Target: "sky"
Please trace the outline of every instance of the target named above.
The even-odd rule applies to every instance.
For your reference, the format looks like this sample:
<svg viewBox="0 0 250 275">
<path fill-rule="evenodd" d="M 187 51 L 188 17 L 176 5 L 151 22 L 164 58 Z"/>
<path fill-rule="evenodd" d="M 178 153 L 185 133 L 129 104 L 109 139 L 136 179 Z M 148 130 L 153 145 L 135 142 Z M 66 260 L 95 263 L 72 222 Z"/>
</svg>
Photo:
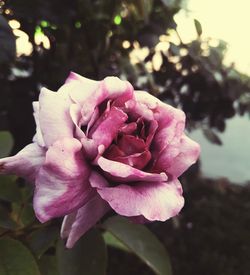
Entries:
<svg viewBox="0 0 250 275">
<path fill-rule="evenodd" d="M 210 177 L 214 178 L 221 177 L 226 177 L 232 182 L 241 184 L 250 180 L 249 158 L 250 138 L 243 138 L 249 136 L 250 128 L 249 117 L 245 116 L 243 117 L 235 116 L 234 118 L 227 121 L 226 131 L 222 133 L 217 133 L 221 140 L 223 145 L 221 146 L 215 145 L 208 141 L 204 136 L 201 130 L 199 129 L 193 131 L 188 135 L 196 141 L 201 145 L 201 166 L 203 174 Z M 241 141 L 244 139 L 244 142 Z"/>
<path fill-rule="evenodd" d="M 250 0 L 188 0 L 187 3 L 187 11 L 182 10 L 182 11 L 174 17 L 178 26 L 178 30 L 184 42 L 187 42 L 195 38 L 196 35 L 193 22 L 193 18 L 198 19 L 202 26 L 204 38 L 208 37 L 222 39 L 228 43 L 228 50 L 226 60 L 227 65 L 234 61 L 236 68 L 242 72 L 250 75 L 250 37 L 249 32 L 250 22 L 250 18 L 249 14 L 250 10 Z"/>
</svg>

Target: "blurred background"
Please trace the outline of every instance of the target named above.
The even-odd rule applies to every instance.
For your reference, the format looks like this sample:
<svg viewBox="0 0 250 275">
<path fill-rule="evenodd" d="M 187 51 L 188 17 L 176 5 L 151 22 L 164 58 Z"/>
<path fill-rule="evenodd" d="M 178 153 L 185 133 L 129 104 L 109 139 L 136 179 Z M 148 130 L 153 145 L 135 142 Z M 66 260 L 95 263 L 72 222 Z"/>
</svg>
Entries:
<svg viewBox="0 0 250 275">
<path fill-rule="evenodd" d="M 169 252 L 173 268 L 173 274 L 184 274 L 248 275 L 250 268 L 250 137 L 250 59 L 249 16 L 250 4 L 248 0 L 229 1 L 225 0 L 139 0 L 135 1 L 129 0 L 0 0 L 0 157 L 15 153 L 31 141 L 35 131 L 31 102 L 38 99 L 40 87 L 45 86 L 52 90 L 57 90 L 64 82 L 69 72 L 73 71 L 90 78 L 101 79 L 111 74 L 130 81 L 136 89 L 145 90 L 162 100 L 183 110 L 187 117 L 187 133 L 202 145 L 201 159 L 182 178 L 186 205 L 179 216 L 164 223 L 154 223 L 147 225 L 164 244 Z M 154 274 L 136 258 L 125 252 L 109 248 L 108 274 Z M 0 213 L 8 206 L 1 187 L 0 192 Z M 32 222 L 30 205 L 22 223 Z M 12 208 L 9 214 L 13 218 Z"/>
</svg>

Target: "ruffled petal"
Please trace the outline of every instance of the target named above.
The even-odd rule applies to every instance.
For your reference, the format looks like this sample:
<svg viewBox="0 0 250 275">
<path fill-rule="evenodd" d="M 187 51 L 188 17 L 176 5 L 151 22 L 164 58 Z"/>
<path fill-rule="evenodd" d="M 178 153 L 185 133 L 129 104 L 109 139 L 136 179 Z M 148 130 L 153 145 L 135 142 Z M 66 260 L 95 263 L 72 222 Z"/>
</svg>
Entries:
<svg viewBox="0 0 250 275">
<path fill-rule="evenodd" d="M 141 153 L 139 153 L 133 154 L 133 155 L 117 157 L 114 157 L 112 160 L 126 164 L 133 167 L 137 169 L 143 169 L 149 162 L 151 158 L 151 154 L 149 151 L 145 151 Z"/>
<path fill-rule="evenodd" d="M 137 103 L 134 110 L 136 112 L 152 112 L 151 118 L 145 117 L 144 113 L 140 114 L 147 119 L 156 120 L 158 124 L 158 128 L 153 139 L 152 146 L 152 150 L 156 156 L 157 154 L 163 150 L 169 144 L 175 139 L 180 138 L 183 133 L 185 126 L 185 115 L 182 111 L 160 101 L 160 100 L 146 92 L 140 91 L 135 91 L 135 95 Z"/>
<path fill-rule="evenodd" d="M 34 198 L 34 207 L 36 215 L 41 222 L 44 222 L 54 217 L 57 217 L 65 215 L 82 206 L 89 198 L 92 194 L 93 190 L 89 184 L 88 180 L 90 173 L 90 169 L 82 157 L 82 145 L 78 140 L 65 138 L 65 139 L 55 142 L 47 151 L 45 163 L 41 168 L 36 178 L 36 186 Z"/>
<path fill-rule="evenodd" d="M 36 101 L 34 102 L 33 103 L 33 107 L 34 113 L 33 113 L 36 125 L 36 133 L 34 137 L 33 138 L 33 142 L 35 142 L 40 146 L 45 147 L 45 143 L 43 137 L 40 126 L 39 115 L 39 103 L 40 102 Z"/>
<path fill-rule="evenodd" d="M 74 137 L 80 139 L 85 137 L 85 133 L 82 131 L 81 126 L 81 109 L 80 105 L 76 104 L 72 104 L 70 107 L 70 115 L 75 127 Z"/>
<path fill-rule="evenodd" d="M 133 98 L 133 88 L 129 82 L 123 81 L 118 78 L 114 77 L 107 77 L 102 81 L 95 81 L 81 77 L 77 77 L 73 76 L 74 82 L 79 83 L 75 87 L 70 90 L 70 96 L 74 102 L 80 104 L 82 107 L 82 125 L 87 125 L 89 122 L 93 113 L 93 110 L 106 99 L 115 99 L 114 106 L 118 107 L 125 103 L 128 100 Z"/>
<path fill-rule="evenodd" d="M 108 187 L 109 185 L 108 181 L 101 175 L 97 172 L 96 171 L 92 171 L 90 176 L 89 179 L 90 185 L 94 188 L 99 188 Z"/>
<path fill-rule="evenodd" d="M 148 173 L 137 169 L 130 166 L 126 164 L 115 161 L 109 160 L 103 157 L 99 157 L 96 161 L 100 168 L 114 180 L 118 182 L 122 182 L 141 181 L 167 181 L 167 175 L 164 173 Z"/>
<path fill-rule="evenodd" d="M 97 194 L 91 199 L 75 213 L 69 215 L 65 217 L 64 224 L 62 231 L 61 236 L 67 237 L 66 248 L 72 248 L 82 235 L 83 235 L 101 219 L 110 209 L 109 205 Z"/>
<path fill-rule="evenodd" d="M 1 159 L 0 160 L 0 174 L 14 174 L 18 176 L 22 177 L 26 179 L 30 182 L 33 183 L 40 168 L 44 162 L 45 158 L 45 149 L 34 143 L 28 145 L 17 154 L 14 156 L 8 157 Z"/>
<path fill-rule="evenodd" d="M 70 116 L 69 109 L 72 103 L 68 95 L 68 90 L 70 87 L 66 84 L 56 93 L 51 91 L 45 88 L 42 88 L 39 98 L 39 103 L 40 107 L 39 116 L 40 125 L 43 136 L 44 141 L 47 147 L 51 145 L 56 141 L 63 138 L 72 138 L 73 136 L 74 124 Z"/>
<path fill-rule="evenodd" d="M 66 83 L 70 83 L 75 81 L 79 81 L 86 84 L 91 83 L 89 84 L 96 83 L 99 81 L 95 81 L 84 77 L 74 72 L 70 72 L 69 76 L 68 77 L 65 82 Z"/>
<path fill-rule="evenodd" d="M 179 181 L 176 179 L 170 182 L 143 182 L 137 183 L 132 186 L 123 184 L 115 187 L 103 187 L 97 188 L 97 191 L 104 200 L 106 200 L 114 211 L 121 215 L 126 216 L 132 217 L 141 215 L 145 218 L 150 221 L 158 220 L 160 221 L 164 221 L 178 214 L 182 208 L 184 204 L 184 199 L 182 195 L 182 189 Z"/>
<path fill-rule="evenodd" d="M 90 138 L 94 140 L 97 146 L 101 144 L 103 144 L 107 149 L 117 135 L 119 131 L 119 129 L 124 123 L 127 119 L 128 118 L 126 114 L 121 110 L 113 106 L 110 110 L 104 113 L 99 122 L 97 120 L 97 128 L 93 130 L 91 128 L 91 130 L 89 134 Z"/>
<path fill-rule="evenodd" d="M 154 167 L 153 170 L 159 171 L 163 171 L 175 177 L 178 177 L 184 172 L 193 164 L 196 162 L 200 154 L 200 148 L 199 144 L 187 137 L 188 136 L 183 135 L 178 143 L 172 144 L 165 148 L 165 149 L 161 154 Z"/>
</svg>

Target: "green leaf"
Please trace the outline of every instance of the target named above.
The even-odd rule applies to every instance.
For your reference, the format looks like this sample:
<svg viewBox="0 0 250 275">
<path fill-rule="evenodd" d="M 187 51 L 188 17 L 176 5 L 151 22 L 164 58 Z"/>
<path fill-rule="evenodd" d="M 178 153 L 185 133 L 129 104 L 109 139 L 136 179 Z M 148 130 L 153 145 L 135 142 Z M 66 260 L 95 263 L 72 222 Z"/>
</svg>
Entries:
<svg viewBox="0 0 250 275">
<path fill-rule="evenodd" d="M 16 222 L 11 219 L 10 215 L 7 210 L 6 210 L 2 207 L 0 207 L 0 227 L 8 230 L 13 230 L 17 228 L 18 226 Z"/>
<path fill-rule="evenodd" d="M 57 227 L 53 226 L 54 227 L 47 227 L 41 228 L 35 231 L 28 235 L 26 239 L 28 243 L 28 245 L 33 252 L 38 258 L 42 256 L 53 244 L 58 238 L 59 234 L 59 231 Z"/>
<path fill-rule="evenodd" d="M 52 255 L 43 255 L 39 261 L 38 262 L 40 270 L 42 275 L 59 275 L 58 269 L 57 268 L 57 264 L 56 257 Z"/>
<path fill-rule="evenodd" d="M 199 35 L 197 36 L 201 36 L 202 32 L 202 27 L 200 22 L 196 19 L 194 19 L 194 22 L 197 34 Z"/>
<path fill-rule="evenodd" d="M 107 259 L 106 248 L 104 241 L 100 232 L 95 229 L 92 229 L 83 236 L 75 245 L 72 249 L 66 249 L 62 241 L 58 242 L 57 250 L 57 254 L 58 268 L 61 275 L 81 275 L 79 274 L 88 275 L 104 275 L 106 270 L 107 263 Z"/>
<path fill-rule="evenodd" d="M 9 155 L 14 144 L 13 138 L 10 132 L 6 131 L 0 131 L 0 158 L 1 158 L 5 157 Z"/>
<path fill-rule="evenodd" d="M 0 178 L 0 199 L 10 202 L 16 202 L 21 200 L 21 196 L 20 187 L 19 189 L 16 183 L 16 177 L 14 176 L 9 176 L 1 175 Z"/>
<path fill-rule="evenodd" d="M 127 248 L 129 247 L 126 246 L 118 239 L 113 235 L 109 232 L 107 231 L 103 233 L 103 237 L 106 244 L 107 245 L 108 245 L 115 248 L 128 252 L 132 252 Z"/>
<path fill-rule="evenodd" d="M 29 250 L 20 242 L 16 240 L 7 237 L 5 238 L 0 239 L 0 274 L 3 275 L 40 275 L 40 273 L 37 265 L 34 258 Z"/>
<path fill-rule="evenodd" d="M 12 215 L 13 217 L 18 223 L 21 227 L 25 227 L 29 225 L 35 220 L 35 216 L 33 208 L 31 204 L 27 202 L 22 202 L 20 203 L 13 203 L 12 206 L 13 211 Z"/>
<path fill-rule="evenodd" d="M 170 260 L 168 255 L 164 247 L 156 237 L 144 226 L 140 224 L 134 224 L 126 219 L 117 216 L 109 219 L 103 224 L 104 228 L 112 234 L 131 250 L 157 274 L 160 275 L 168 275 L 172 274 Z"/>
</svg>

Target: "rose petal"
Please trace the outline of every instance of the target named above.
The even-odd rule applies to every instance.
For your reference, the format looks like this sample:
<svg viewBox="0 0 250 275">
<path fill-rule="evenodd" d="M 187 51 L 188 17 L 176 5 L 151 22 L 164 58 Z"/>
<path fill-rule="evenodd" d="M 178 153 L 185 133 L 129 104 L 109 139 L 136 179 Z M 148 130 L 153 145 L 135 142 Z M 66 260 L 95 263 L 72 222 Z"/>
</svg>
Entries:
<svg viewBox="0 0 250 275">
<path fill-rule="evenodd" d="M 169 145 L 161 154 L 155 165 L 153 170 L 162 171 L 166 172 L 170 174 L 175 177 L 178 177 L 184 172 L 193 164 L 196 162 L 199 156 L 200 152 L 200 148 L 199 144 L 187 137 L 188 136 L 183 135 L 178 143 L 173 145 Z"/>
<path fill-rule="evenodd" d="M 120 133 L 126 134 L 130 135 L 131 134 L 137 129 L 137 125 L 136 122 L 133 122 L 126 124 L 120 128 Z"/>
<path fill-rule="evenodd" d="M 69 76 L 68 77 L 65 82 L 65 83 L 69 83 L 75 81 L 79 81 L 86 84 L 87 83 L 94 84 L 92 83 L 97 83 L 98 81 L 91 80 L 80 75 L 74 72 L 70 72 Z"/>
<path fill-rule="evenodd" d="M 149 221 L 159 220 L 160 221 L 164 221 L 178 214 L 182 208 L 184 204 L 184 199 L 182 196 L 182 190 L 179 181 L 176 179 L 170 182 L 143 182 L 137 183 L 132 186 L 123 184 L 115 187 L 110 187 L 98 188 L 97 191 L 103 199 L 107 201 L 112 208 L 119 214 L 125 216 L 133 217 L 142 215 Z"/>
<path fill-rule="evenodd" d="M 14 156 L 9 157 L 1 159 L 0 160 L 0 174 L 14 174 L 18 176 L 22 177 L 33 183 L 37 174 L 45 159 L 45 149 L 34 143 L 28 145 L 17 154 Z"/>
<path fill-rule="evenodd" d="M 54 217 L 58 217 L 69 213 L 83 205 L 92 193 L 92 189 L 89 184 L 88 179 L 90 174 L 90 170 L 82 156 L 82 145 L 78 140 L 66 138 L 56 142 L 48 149 L 45 162 L 38 174 L 36 178 L 36 186 L 34 200 L 34 207 L 36 215 L 41 222 L 44 222 Z"/>
<path fill-rule="evenodd" d="M 67 93 L 69 87 L 65 87 L 70 84 L 66 84 L 59 90 L 63 91 L 60 93 L 56 93 L 49 90 L 45 88 L 42 88 L 39 98 L 40 109 L 39 116 L 40 125 L 44 140 L 47 147 L 48 147 L 56 141 L 60 139 L 68 137 L 69 138 L 73 138 L 73 133 L 74 125 L 69 113 L 69 108 L 71 104 L 71 101 Z"/>
<path fill-rule="evenodd" d="M 89 178 L 90 185 L 94 188 L 99 188 L 108 187 L 109 185 L 109 184 L 106 179 L 97 172 L 93 170 L 91 173 L 90 177 Z"/>
<path fill-rule="evenodd" d="M 141 181 L 167 181 L 167 175 L 164 173 L 156 174 L 152 173 L 148 173 L 137 169 L 125 164 L 115 161 L 109 160 L 103 157 L 99 157 L 96 162 L 100 167 L 102 170 L 109 174 L 112 178 L 118 182 L 122 182 Z"/>
<path fill-rule="evenodd" d="M 72 217 L 72 216 L 68 216 L 65 218 L 66 220 L 64 223 L 68 225 L 63 227 L 65 228 L 64 229 L 63 236 L 68 235 L 68 237 L 66 245 L 67 248 L 72 248 L 82 235 L 83 235 L 101 219 L 110 209 L 110 208 L 106 201 L 102 200 L 100 196 L 96 195 L 77 211 L 77 214 Z M 72 224 L 72 218 L 75 220 Z M 71 219 L 70 221 L 66 221 L 68 220 L 66 219 Z M 70 225 L 71 223 L 71 227 L 70 229 Z"/>
<path fill-rule="evenodd" d="M 74 136 L 79 139 L 83 138 L 85 137 L 85 133 L 82 131 L 81 126 L 81 106 L 77 104 L 72 104 L 70 107 L 70 115 L 73 122 L 75 126 L 75 134 Z"/>
<path fill-rule="evenodd" d="M 88 134 L 91 128 L 97 120 L 99 116 L 99 109 L 96 107 L 94 110 L 94 111 L 89 122 L 87 126 L 86 134 L 88 137 Z"/>
<path fill-rule="evenodd" d="M 151 120 L 156 120 L 158 124 L 158 128 L 154 137 L 152 145 L 153 145 L 153 150 L 156 155 L 160 152 L 174 139 L 179 138 L 183 133 L 185 125 L 185 115 L 182 111 L 160 101 L 160 100 L 146 92 L 140 91 L 135 91 L 135 96 L 137 101 L 137 105 L 135 108 L 135 112 L 142 109 L 148 110 L 152 111 L 153 117 Z"/>
<path fill-rule="evenodd" d="M 106 158 L 111 160 L 115 160 L 117 157 L 121 157 L 126 156 L 124 152 L 116 145 L 115 144 L 111 144 L 111 146 L 109 146 L 109 148 L 105 151 L 104 156 Z"/>
<path fill-rule="evenodd" d="M 151 158 L 151 154 L 149 151 L 145 151 L 141 153 L 137 153 L 132 155 L 120 157 L 121 156 L 114 157 L 114 158 L 110 160 L 112 160 L 123 163 L 138 169 L 142 169 L 147 165 Z"/>
<path fill-rule="evenodd" d="M 94 140 L 95 141 L 97 146 L 101 144 L 103 144 L 107 149 L 111 143 L 118 133 L 120 128 L 128 118 L 127 116 L 122 110 L 115 107 L 111 107 L 110 111 L 104 113 L 102 117 L 96 122 L 97 126 L 97 128 L 91 129 L 89 134 L 90 138 Z"/>
<path fill-rule="evenodd" d="M 132 154 L 140 153 L 145 151 L 146 147 L 146 145 L 143 139 L 130 135 L 124 135 L 118 140 L 117 144 L 119 148 L 120 149 L 128 156 Z"/>
<path fill-rule="evenodd" d="M 152 142 L 155 135 L 156 131 L 158 128 L 158 124 L 156 120 L 152 120 L 150 123 L 149 129 L 148 132 L 149 132 L 147 137 L 146 140 L 146 146 L 149 148 Z"/>
<path fill-rule="evenodd" d="M 125 102 L 133 97 L 133 88 L 129 82 L 123 81 L 118 78 L 114 77 L 107 77 L 102 81 L 98 82 L 94 81 L 84 78 L 80 81 L 78 81 L 81 85 L 70 91 L 70 95 L 73 101 L 81 105 L 82 107 L 82 119 L 83 125 L 87 125 L 96 106 L 97 106 L 107 99 L 115 99 L 115 106 L 120 106 Z"/>
<path fill-rule="evenodd" d="M 35 142 L 40 146 L 45 147 L 45 143 L 43 137 L 40 126 L 39 115 L 39 103 L 40 102 L 36 101 L 34 102 L 33 103 L 33 107 L 34 113 L 33 113 L 36 125 L 36 133 L 34 137 L 33 138 L 33 142 Z"/>
<path fill-rule="evenodd" d="M 61 228 L 60 234 L 62 239 L 64 239 L 68 237 L 73 223 L 75 222 L 75 219 L 77 214 L 77 210 L 65 216 L 62 223 Z"/>
</svg>

